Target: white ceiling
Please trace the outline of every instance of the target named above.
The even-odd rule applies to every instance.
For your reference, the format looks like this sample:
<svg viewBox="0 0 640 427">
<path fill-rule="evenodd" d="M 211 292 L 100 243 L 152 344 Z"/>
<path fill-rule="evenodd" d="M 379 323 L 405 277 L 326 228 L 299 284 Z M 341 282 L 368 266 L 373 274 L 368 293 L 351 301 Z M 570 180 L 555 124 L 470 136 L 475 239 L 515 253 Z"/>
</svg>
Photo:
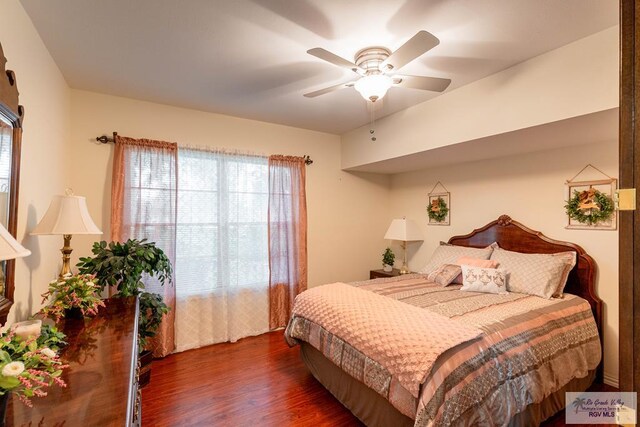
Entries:
<svg viewBox="0 0 640 427">
<path fill-rule="evenodd" d="M 365 102 L 352 88 L 309 99 L 301 94 L 352 79 L 354 75 L 311 56 L 305 52 L 312 47 L 322 47 L 351 60 L 356 51 L 366 46 L 381 45 L 394 50 L 423 28 L 440 38 L 441 44 L 402 69 L 402 73 L 452 78 L 451 90 L 573 41 L 615 25 L 618 21 L 618 2 L 612 0 L 249 0 L 20 0 L 72 89 L 81 89 L 340 134 L 366 124 L 370 119 Z M 438 94 L 403 88 L 391 88 L 377 116 L 384 116 L 429 99 Z"/>
</svg>

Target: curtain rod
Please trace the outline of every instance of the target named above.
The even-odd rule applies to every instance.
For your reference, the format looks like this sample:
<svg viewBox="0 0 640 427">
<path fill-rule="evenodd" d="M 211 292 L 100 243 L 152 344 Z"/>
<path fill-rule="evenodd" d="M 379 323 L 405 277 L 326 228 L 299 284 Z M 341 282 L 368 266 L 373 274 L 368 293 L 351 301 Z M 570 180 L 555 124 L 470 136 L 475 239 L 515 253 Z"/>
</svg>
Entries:
<svg viewBox="0 0 640 427">
<path fill-rule="evenodd" d="M 117 132 L 113 132 L 113 137 L 109 137 L 105 135 L 100 136 L 96 137 L 96 141 L 97 141 L 103 144 L 114 143 L 115 141 L 116 136 L 118 135 Z M 306 165 L 310 165 L 314 163 L 310 156 L 306 154 L 302 156 Z"/>
</svg>

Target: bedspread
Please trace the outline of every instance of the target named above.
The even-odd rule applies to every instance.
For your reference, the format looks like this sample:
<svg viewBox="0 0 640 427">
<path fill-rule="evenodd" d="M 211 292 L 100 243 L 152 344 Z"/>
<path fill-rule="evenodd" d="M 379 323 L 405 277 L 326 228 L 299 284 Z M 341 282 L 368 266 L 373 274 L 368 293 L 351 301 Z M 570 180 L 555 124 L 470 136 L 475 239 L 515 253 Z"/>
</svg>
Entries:
<svg viewBox="0 0 640 427">
<path fill-rule="evenodd" d="M 368 358 L 385 367 L 394 378 L 417 399 L 420 387 L 438 356 L 450 348 L 479 336 L 481 331 L 438 314 L 342 283 L 334 283 L 310 289 L 300 295 L 296 300 L 292 316 L 303 318 L 323 327 L 328 332 L 339 337 L 361 352 Z"/>
<path fill-rule="evenodd" d="M 293 346 L 299 339 L 308 342 L 339 367 L 383 396 L 402 413 L 414 419 L 417 426 L 475 425 L 489 420 L 496 425 L 507 424 L 511 418 L 530 404 L 540 402 L 548 395 L 558 390 L 574 378 L 581 378 L 599 365 L 601 350 L 597 328 L 588 303 L 579 297 L 567 294 L 564 298 L 550 300 L 522 294 L 495 295 L 459 291 L 460 286 L 442 287 L 427 281 L 423 275 L 407 275 L 398 277 L 353 283 L 354 290 L 368 291 L 401 304 L 407 313 L 415 313 L 416 308 L 483 331 L 478 338 L 465 341 L 443 352 L 431 366 L 421 384 L 417 399 L 406 381 L 401 382 L 388 366 L 373 359 L 347 331 L 330 326 L 334 332 L 324 327 L 319 319 L 304 318 L 296 308 L 285 332 L 286 341 Z"/>
</svg>

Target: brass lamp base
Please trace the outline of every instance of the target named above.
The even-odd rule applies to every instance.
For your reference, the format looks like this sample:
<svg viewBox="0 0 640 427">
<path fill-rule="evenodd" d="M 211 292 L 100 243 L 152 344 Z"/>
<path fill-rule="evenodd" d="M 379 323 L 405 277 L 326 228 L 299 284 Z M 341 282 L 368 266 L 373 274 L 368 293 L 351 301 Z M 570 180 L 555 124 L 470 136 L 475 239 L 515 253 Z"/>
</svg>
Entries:
<svg viewBox="0 0 640 427">
<path fill-rule="evenodd" d="M 410 273 L 410 271 L 407 264 L 406 247 L 407 242 L 406 241 L 402 241 L 401 246 L 403 250 L 403 264 L 400 270 L 400 274 L 402 275 Z"/>
<path fill-rule="evenodd" d="M 58 277 L 59 280 L 63 280 L 65 275 L 72 274 L 71 268 L 70 261 L 72 250 L 70 246 L 72 235 L 63 235 L 64 240 L 64 244 L 63 248 L 61 248 L 63 264 L 60 273 Z"/>
</svg>

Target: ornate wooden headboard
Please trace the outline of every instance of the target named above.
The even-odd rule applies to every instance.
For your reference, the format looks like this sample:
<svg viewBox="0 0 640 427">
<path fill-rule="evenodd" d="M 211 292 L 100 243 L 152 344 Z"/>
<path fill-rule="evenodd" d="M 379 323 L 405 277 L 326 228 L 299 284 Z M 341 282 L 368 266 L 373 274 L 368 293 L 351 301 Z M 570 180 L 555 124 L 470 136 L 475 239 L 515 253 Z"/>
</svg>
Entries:
<svg viewBox="0 0 640 427">
<path fill-rule="evenodd" d="M 473 247 L 485 247 L 496 241 L 501 248 L 508 250 L 525 253 L 553 253 L 569 251 L 575 251 L 577 256 L 576 266 L 571 271 L 565 288 L 565 292 L 580 296 L 589 302 L 602 340 L 602 301 L 595 292 L 595 282 L 597 267 L 593 258 L 586 253 L 583 248 L 576 244 L 554 240 L 545 236 L 540 232 L 532 230 L 520 223 L 511 219 L 508 215 L 502 215 L 496 220 L 466 235 L 453 237 L 448 240 L 450 244 Z"/>
</svg>

